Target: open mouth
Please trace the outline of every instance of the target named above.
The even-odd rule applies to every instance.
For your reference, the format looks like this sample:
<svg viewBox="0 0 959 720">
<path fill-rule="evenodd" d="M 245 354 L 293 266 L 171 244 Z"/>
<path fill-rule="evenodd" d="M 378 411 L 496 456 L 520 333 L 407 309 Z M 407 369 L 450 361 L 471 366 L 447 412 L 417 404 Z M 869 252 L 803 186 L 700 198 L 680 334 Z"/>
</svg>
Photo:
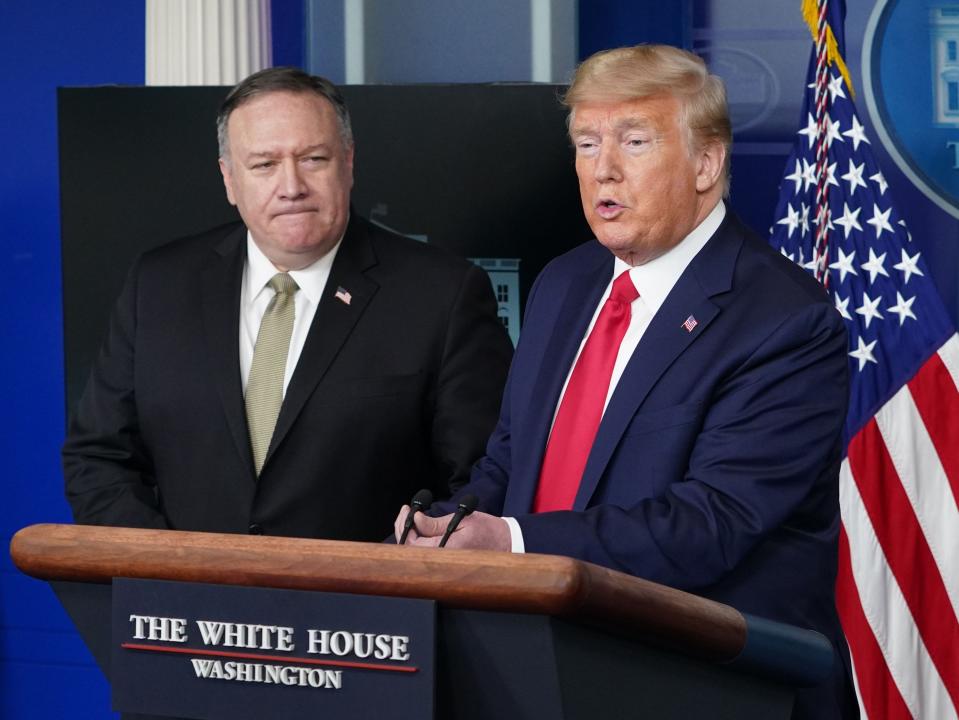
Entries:
<svg viewBox="0 0 959 720">
<path fill-rule="evenodd" d="M 596 203 L 596 209 L 598 214 L 605 219 L 610 219 L 614 217 L 624 210 L 624 207 L 615 201 L 606 199 L 603 199 Z"/>
</svg>

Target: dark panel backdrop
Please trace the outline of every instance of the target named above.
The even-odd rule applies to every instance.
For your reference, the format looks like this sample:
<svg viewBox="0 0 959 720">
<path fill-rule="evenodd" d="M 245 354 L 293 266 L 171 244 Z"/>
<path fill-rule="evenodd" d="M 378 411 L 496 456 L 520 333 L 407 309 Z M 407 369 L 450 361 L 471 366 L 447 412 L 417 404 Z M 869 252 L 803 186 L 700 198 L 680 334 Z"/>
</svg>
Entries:
<svg viewBox="0 0 959 720">
<path fill-rule="evenodd" d="M 561 88 L 552 85 L 506 84 L 494 85 L 355 86 L 343 88 L 351 110 L 356 144 L 354 206 L 361 215 L 467 257 L 520 258 L 520 299 L 524 302 L 531 282 L 549 259 L 590 237 L 579 202 L 571 149 L 565 133 L 565 111 L 557 100 Z M 106 328 L 109 313 L 133 258 L 149 247 L 235 219 L 236 212 L 226 201 L 216 161 L 215 114 L 226 88 L 173 88 L 105 87 L 59 89 L 59 109 L 65 362 L 67 408 L 74 408 Z"/>
</svg>

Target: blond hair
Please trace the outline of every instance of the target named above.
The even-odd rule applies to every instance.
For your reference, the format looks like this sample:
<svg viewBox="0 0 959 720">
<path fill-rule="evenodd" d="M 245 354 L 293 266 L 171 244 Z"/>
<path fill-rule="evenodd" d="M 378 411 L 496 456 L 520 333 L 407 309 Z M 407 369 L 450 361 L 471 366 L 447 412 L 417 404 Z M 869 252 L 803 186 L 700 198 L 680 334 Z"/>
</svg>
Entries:
<svg viewBox="0 0 959 720">
<path fill-rule="evenodd" d="M 680 101 L 682 121 L 689 132 L 689 149 L 694 151 L 713 143 L 720 143 L 725 149 L 723 184 L 724 195 L 728 194 L 732 135 L 724 84 L 718 76 L 710 74 L 703 60 L 693 53 L 670 46 L 643 44 L 602 51 L 591 56 L 577 67 L 570 85 L 562 101 L 574 114 L 576 105 L 587 102 L 607 102 L 628 101 L 668 92 Z"/>
</svg>

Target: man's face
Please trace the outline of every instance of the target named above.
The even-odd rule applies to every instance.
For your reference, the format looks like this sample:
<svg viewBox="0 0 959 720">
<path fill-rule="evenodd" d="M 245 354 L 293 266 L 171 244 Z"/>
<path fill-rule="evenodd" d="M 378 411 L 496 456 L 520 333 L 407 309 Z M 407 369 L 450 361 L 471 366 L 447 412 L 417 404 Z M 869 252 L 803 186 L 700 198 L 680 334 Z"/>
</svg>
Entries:
<svg viewBox="0 0 959 720">
<path fill-rule="evenodd" d="M 680 100 L 669 94 L 659 94 L 636 100 L 582 103 L 575 106 L 570 131 L 576 150 L 576 168 L 584 211 L 589 224 L 598 241 L 630 265 L 639 265 L 654 259 L 679 243 L 712 210 L 722 193 L 719 172 L 724 157 L 720 147 L 711 146 L 695 152 L 690 150 L 687 129 L 682 125 Z"/>
<path fill-rule="evenodd" d="M 353 147 L 345 147 L 332 103 L 312 93 L 270 92 L 247 101 L 232 112 L 228 121 L 229 157 L 221 158 L 220 163 L 228 200 L 235 205 L 261 251 L 281 270 L 300 269 L 310 265 L 331 249 L 343 234 L 348 218 L 349 201 L 353 180 Z"/>
</svg>

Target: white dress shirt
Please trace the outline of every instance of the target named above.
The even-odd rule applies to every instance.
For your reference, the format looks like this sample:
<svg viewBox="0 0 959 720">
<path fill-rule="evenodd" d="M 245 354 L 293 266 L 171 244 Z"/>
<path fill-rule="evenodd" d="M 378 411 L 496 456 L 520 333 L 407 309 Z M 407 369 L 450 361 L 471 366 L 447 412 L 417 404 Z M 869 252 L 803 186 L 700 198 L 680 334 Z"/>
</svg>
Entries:
<svg viewBox="0 0 959 720">
<path fill-rule="evenodd" d="M 262 318 L 275 292 L 266 284 L 279 271 L 261 251 L 248 232 L 247 239 L 247 260 L 242 278 L 239 326 L 239 358 L 243 391 L 245 395 L 254 353 L 256 338 Z M 283 385 L 284 395 L 303 348 L 319 303 L 329 277 L 332 265 L 343 238 L 333 248 L 307 268 L 288 271 L 300 289 L 294 296 L 294 324 L 288 353 Z"/>
<path fill-rule="evenodd" d="M 725 205 L 721 200 L 699 225 L 677 245 L 662 255 L 642 265 L 630 266 L 620 259 L 615 257 L 612 275 L 606 288 L 598 303 L 562 389 L 553 416 L 554 421 L 576 362 L 606 300 L 612 289 L 613 281 L 626 270 L 640 295 L 631 304 L 630 322 L 618 351 L 604 405 L 604 412 L 628 362 L 653 318 L 682 274 L 718 228 L 726 214 Z M 525 547 L 520 526 L 514 518 L 504 518 L 511 531 L 512 552 L 525 552 Z"/>
</svg>

